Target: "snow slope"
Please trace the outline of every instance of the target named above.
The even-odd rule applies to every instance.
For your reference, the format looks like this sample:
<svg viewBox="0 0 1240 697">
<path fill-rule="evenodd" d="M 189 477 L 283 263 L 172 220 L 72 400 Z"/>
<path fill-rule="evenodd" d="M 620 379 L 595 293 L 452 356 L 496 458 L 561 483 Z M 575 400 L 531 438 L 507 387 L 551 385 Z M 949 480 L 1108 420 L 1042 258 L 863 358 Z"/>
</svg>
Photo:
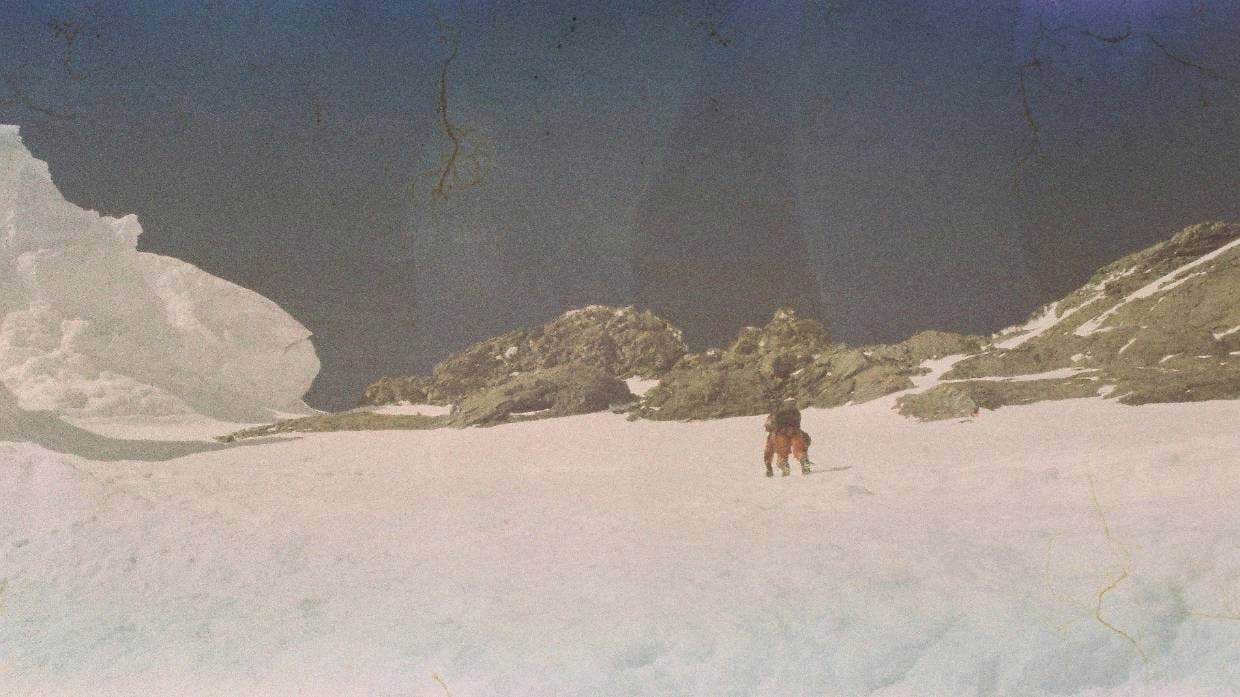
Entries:
<svg viewBox="0 0 1240 697">
<path fill-rule="evenodd" d="M 0 379 L 25 409 L 52 410 L 63 416 L 88 417 L 134 415 L 200 414 L 233 420 L 269 420 L 273 411 L 307 412 L 300 401 L 320 366 L 307 330 L 269 300 L 176 259 L 135 251 L 141 229 L 134 215 L 112 219 L 67 203 L 53 184 L 46 163 L 36 160 L 23 145 L 16 126 L 0 126 Z"/>
<path fill-rule="evenodd" d="M 917 423 L 894 414 L 887 399 L 859 406 L 805 412 L 819 473 L 768 480 L 761 475 L 761 417 L 685 423 L 635 421 L 608 413 L 479 429 L 311 434 L 155 462 L 98 463 L 19 444 L 0 444 L 0 680 L 18 695 L 445 695 L 722 695 L 1146 695 L 1230 695 L 1240 691 L 1240 459 L 1240 401 L 1126 407 L 1096 399 L 1008 407 L 966 422 Z"/>
</svg>

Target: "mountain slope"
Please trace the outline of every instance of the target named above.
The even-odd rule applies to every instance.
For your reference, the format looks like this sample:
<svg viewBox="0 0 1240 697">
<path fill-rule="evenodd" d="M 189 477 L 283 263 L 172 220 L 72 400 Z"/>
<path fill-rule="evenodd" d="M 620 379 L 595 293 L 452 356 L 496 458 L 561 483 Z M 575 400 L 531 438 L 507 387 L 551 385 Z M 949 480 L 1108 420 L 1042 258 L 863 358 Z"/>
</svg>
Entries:
<svg viewBox="0 0 1240 697">
<path fill-rule="evenodd" d="M 1006 404 L 1098 395 L 1130 404 L 1240 398 L 1240 225 L 1215 222 L 1191 226 L 1162 243 L 1123 258 L 1101 269 L 1088 283 L 1066 297 L 1041 309 L 1026 324 L 996 334 L 990 347 L 955 364 L 932 394 L 906 400 L 901 406 L 905 413 L 925 417 L 958 415 L 974 407 L 997 408 Z M 948 403 L 960 405 L 958 409 L 947 409 Z"/>
</svg>

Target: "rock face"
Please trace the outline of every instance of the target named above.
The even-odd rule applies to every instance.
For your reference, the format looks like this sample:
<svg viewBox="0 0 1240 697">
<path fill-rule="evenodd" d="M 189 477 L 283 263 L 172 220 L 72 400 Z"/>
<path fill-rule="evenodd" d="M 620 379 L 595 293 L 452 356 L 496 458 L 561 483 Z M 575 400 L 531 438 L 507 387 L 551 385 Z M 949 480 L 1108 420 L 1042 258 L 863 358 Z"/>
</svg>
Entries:
<svg viewBox="0 0 1240 697">
<path fill-rule="evenodd" d="M 765 413 L 773 401 L 790 395 L 795 376 L 831 345 L 828 333 L 817 321 L 799 318 L 794 311 L 785 308 L 776 312 L 772 320 L 764 328 L 747 327 L 741 330 L 735 341 L 723 351 L 715 349 L 683 357 L 653 390 L 647 393 L 637 412 L 641 417 L 664 420 L 711 418 Z"/>
<path fill-rule="evenodd" d="M 801 406 L 827 407 L 868 401 L 912 386 L 911 376 L 922 373 L 919 365 L 923 360 L 978 349 L 982 342 L 977 338 L 939 332 L 926 332 L 898 345 L 856 348 L 833 344 L 825 328 L 817 321 L 799 317 L 787 308 L 779 310 L 764 328 L 744 328 L 734 342 L 725 350 L 712 350 L 684 357 L 636 409 L 639 416 L 661 420 L 701 419 L 766 413 L 777 400 L 794 397 Z"/>
<path fill-rule="evenodd" d="M 577 414 L 606 409 L 612 404 L 629 402 L 634 399 L 621 379 L 635 377 L 658 378 L 687 353 L 679 330 L 648 311 L 597 306 L 571 311 L 538 328 L 513 331 L 471 346 L 436 365 L 432 376 L 387 377 L 366 387 L 361 404 L 376 405 L 403 402 L 458 405 L 450 423 L 463 426 L 503 423 L 509 414 L 537 412 L 542 416 Z"/>
<path fill-rule="evenodd" d="M 745 327 L 728 347 L 689 355 L 676 328 L 648 312 L 593 306 L 567 313 L 538 329 L 514 331 L 475 345 L 441 362 L 430 376 L 388 377 L 369 385 L 363 396 L 363 406 L 405 402 L 455 405 L 449 424 L 458 426 L 491 425 L 510 421 L 604 410 L 629 411 L 636 418 L 667 420 L 701 419 L 766 413 L 774 401 L 793 396 L 801 405 L 832 406 L 866 401 L 912 386 L 910 376 L 919 374 L 922 360 L 979 350 L 981 339 L 940 332 L 925 332 L 897 345 L 856 348 L 833 344 L 824 326 L 787 308 L 777 311 L 766 327 Z M 639 399 L 620 380 L 632 377 L 660 380 Z"/>
<path fill-rule="evenodd" d="M 223 419 L 269 419 L 273 412 L 307 411 L 300 400 L 320 368 L 308 331 L 271 301 L 176 259 L 135 251 L 141 229 L 135 217 L 111 218 L 78 208 L 65 201 L 53 184 L 46 164 L 33 158 L 21 142 L 16 126 L 0 126 L 0 380 L 15 395 L 20 407 L 80 416 L 197 413 Z"/>
<path fill-rule="evenodd" d="M 1078 377 L 1036 380 L 971 380 L 941 384 L 924 392 L 902 396 L 897 401 L 897 408 L 902 414 L 923 420 L 934 420 L 972 416 L 981 408 L 993 410 L 1007 405 L 1028 404 L 1043 401 L 1088 397 L 1098 394 L 1098 384 L 1092 376 L 1082 375 Z"/>
<path fill-rule="evenodd" d="M 957 418 L 1008 405 L 1102 395 L 1130 404 L 1240 397 L 1240 226 L 1209 222 L 1188 228 L 1167 241 L 1104 267 L 1082 288 L 1039 312 L 1024 325 L 986 339 L 936 331 L 925 331 L 897 344 L 855 347 L 833 344 L 824 326 L 789 309 L 778 310 L 766 327 L 745 327 L 728 347 L 688 354 L 677 329 L 649 313 L 594 306 L 569 313 L 538 329 L 515 331 L 476 345 L 438 365 L 431 377 L 384 378 L 368 388 L 363 403 L 380 404 L 404 400 L 457 405 L 450 422 L 456 425 L 485 424 L 614 408 L 628 410 L 634 418 L 673 420 L 715 418 L 766 413 L 777 400 L 792 398 L 803 406 L 831 407 L 868 401 L 915 386 L 912 378 L 926 373 L 925 361 L 964 355 L 934 388 L 898 399 L 900 413 L 923 419 Z M 637 399 L 618 380 L 633 376 L 658 379 L 660 383 Z"/>
<path fill-rule="evenodd" d="M 1240 397 L 1240 225 L 1213 222 L 1190 226 L 1166 241 L 1123 258 L 1101 269 L 1086 285 L 1036 313 L 1025 325 L 1000 332 L 986 350 L 955 365 L 943 378 L 962 381 L 935 389 L 964 392 L 986 409 L 1034 401 L 1101 395 L 1130 405 Z M 927 401 L 910 397 L 901 401 L 901 412 L 925 418 L 931 410 Z M 1036 376 L 1054 373 L 1043 380 L 1006 380 L 1015 376 Z"/>
<path fill-rule="evenodd" d="M 988 343 L 980 337 L 931 330 L 921 332 L 896 345 L 880 347 L 875 353 L 891 357 L 892 359 L 920 363 L 926 360 L 937 359 L 954 355 L 976 354 Z"/>
<path fill-rule="evenodd" d="M 538 369 L 477 391 L 465 397 L 452 412 L 450 423 L 457 426 L 493 425 L 512 421 L 590 413 L 605 410 L 611 405 L 631 401 L 633 397 L 624 383 L 606 370 L 595 365 L 571 363 L 552 368 Z"/>
<path fill-rule="evenodd" d="M 432 404 L 445 405 L 451 403 L 451 399 L 440 392 L 432 378 L 421 376 L 396 376 L 381 378 L 365 388 L 360 405 L 381 405 L 405 402 L 415 404 Z"/>
</svg>

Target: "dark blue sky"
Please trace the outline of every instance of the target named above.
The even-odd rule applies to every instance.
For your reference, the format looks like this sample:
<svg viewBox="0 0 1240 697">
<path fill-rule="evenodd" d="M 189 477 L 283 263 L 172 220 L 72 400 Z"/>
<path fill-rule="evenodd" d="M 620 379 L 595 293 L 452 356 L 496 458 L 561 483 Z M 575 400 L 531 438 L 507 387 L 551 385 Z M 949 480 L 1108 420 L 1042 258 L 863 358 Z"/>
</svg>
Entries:
<svg viewBox="0 0 1240 697">
<path fill-rule="evenodd" d="M 15 123 L 72 202 L 109 213 L 137 212 L 145 230 L 140 248 L 181 258 L 274 299 L 312 330 L 325 368 L 310 397 L 319 407 L 351 406 L 364 384 L 382 375 L 421 371 L 467 343 L 595 302 L 651 307 L 685 328 L 692 344 L 719 343 L 789 301 L 822 318 L 837 338 L 853 343 L 898 340 L 925 327 L 984 333 L 1003 327 L 1083 282 L 1096 267 L 1203 219 L 1240 218 L 1240 3 L 1193 0 L 851 0 L 774 3 L 716 2 L 579 3 L 151 2 L 10 2 L 0 9 L 0 122 Z M 434 191 L 453 146 L 438 109 L 443 64 L 456 47 L 446 79 L 447 114 L 458 148 L 457 185 L 440 197 Z"/>
</svg>

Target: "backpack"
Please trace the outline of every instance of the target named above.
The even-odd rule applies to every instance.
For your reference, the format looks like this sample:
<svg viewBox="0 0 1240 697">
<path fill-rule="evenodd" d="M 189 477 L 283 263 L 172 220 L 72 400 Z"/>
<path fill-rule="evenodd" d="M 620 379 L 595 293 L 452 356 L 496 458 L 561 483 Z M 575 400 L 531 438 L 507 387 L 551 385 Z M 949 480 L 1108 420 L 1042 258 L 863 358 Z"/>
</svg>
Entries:
<svg viewBox="0 0 1240 697">
<path fill-rule="evenodd" d="M 793 405 L 779 407 L 772 415 L 772 424 L 776 430 L 789 427 L 799 428 L 801 421 L 801 415 L 799 410 Z"/>
</svg>

